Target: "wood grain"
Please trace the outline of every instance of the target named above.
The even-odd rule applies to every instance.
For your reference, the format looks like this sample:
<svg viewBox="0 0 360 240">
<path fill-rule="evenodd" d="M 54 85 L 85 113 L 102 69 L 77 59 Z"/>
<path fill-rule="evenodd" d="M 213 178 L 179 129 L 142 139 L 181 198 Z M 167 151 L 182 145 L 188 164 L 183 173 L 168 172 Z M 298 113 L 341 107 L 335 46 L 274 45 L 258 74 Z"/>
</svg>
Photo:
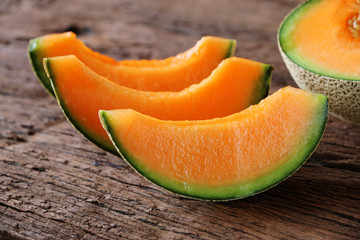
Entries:
<svg viewBox="0 0 360 240">
<path fill-rule="evenodd" d="M 57 0 L 1 0 L 0 5 L 0 234 L 0 239 L 329 239 L 360 239 L 360 127 L 330 117 L 323 139 L 315 153 L 295 175 L 271 190 L 247 199 L 223 203 L 204 202 L 182 198 L 166 191 L 146 181 L 137 174 L 122 160 L 97 148 L 78 134 L 65 119 L 56 102 L 42 89 L 31 71 L 26 54 L 28 40 L 44 34 L 72 30 L 87 44 L 98 51 L 119 59 L 162 58 L 178 53 L 190 47 L 203 35 L 213 35 L 235 38 L 238 42 L 237 56 L 245 57 L 275 65 L 271 92 L 287 85 L 295 85 L 285 67 L 277 50 L 276 39 L 277 28 L 284 16 L 301 1 L 297 0 L 257 0 L 147 1 L 143 0 L 129 1 L 109 0 L 105 1 Z"/>
</svg>

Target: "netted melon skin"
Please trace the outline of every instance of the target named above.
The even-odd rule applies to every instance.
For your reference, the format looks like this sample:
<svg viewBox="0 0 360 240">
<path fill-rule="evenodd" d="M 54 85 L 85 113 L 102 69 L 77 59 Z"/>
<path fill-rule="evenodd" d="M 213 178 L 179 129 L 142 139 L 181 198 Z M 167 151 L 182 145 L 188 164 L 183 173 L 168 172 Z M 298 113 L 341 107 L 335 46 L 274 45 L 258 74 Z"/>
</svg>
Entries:
<svg viewBox="0 0 360 240">
<path fill-rule="evenodd" d="M 352 81 L 332 78 L 317 74 L 307 70 L 296 64 L 288 58 L 286 54 L 282 50 L 279 46 L 281 54 L 286 66 L 294 80 L 300 88 L 323 94 L 329 97 L 329 112 L 343 120 L 360 125 L 360 81 Z"/>
</svg>

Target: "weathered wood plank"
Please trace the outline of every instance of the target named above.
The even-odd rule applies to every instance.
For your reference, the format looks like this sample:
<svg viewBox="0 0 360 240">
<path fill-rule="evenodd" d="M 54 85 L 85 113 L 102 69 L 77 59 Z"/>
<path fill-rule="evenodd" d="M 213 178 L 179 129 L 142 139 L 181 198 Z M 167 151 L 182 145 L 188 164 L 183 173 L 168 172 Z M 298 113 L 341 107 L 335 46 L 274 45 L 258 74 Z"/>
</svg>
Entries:
<svg viewBox="0 0 360 240">
<path fill-rule="evenodd" d="M 336 237 L 357 237 L 359 199 L 349 196 L 349 192 L 358 192 L 360 181 L 359 177 L 351 177 L 352 172 L 320 167 L 309 163 L 293 177 L 276 188 L 260 195 L 245 200 L 226 203 L 203 203 L 174 196 L 144 181 L 125 164 L 115 157 L 97 153 L 90 154 L 85 158 L 80 155 L 75 158 L 76 152 L 83 153 L 82 146 L 78 146 L 74 154 L 69 154 L 74 160 L 66 162 L 62 159 L 72 159 L 60 153 L 68 153 L 70 147 L 60 142 L 51 148 L 58 151 L 51 153 L 54 157 L 50 160 L 37 157 L 36 153 L 21 152 L 26 148 L 33 150 L 34 146 L 12 145 L 1 151 L 1 155 L 7 159 L 0 168 L 7 171 L 1 178 L 1 186 L 6 186 L 5 193 L 0 200 L 18 211 L 28 213 L 33 212 L 40 216 L 81 228 L 85 233 L 97 228 L 96 233 L 100 233 L 110 227 L 111 224 L 122 225 L 116 234 L 126 234 L 120 230 L 125 226 L 133 231 L 138 228 L 164 232 L 173 230 L 173 234 L 179 229 L 183 229 L 188 233 L 199 232 L 199 238 L 212 238 L 205 234 L 210 228 L 213 237 L 222 237 L 224 229 L 230 228 L 234 231 L 245 231 L 246 235 L 252 235 L 263 238 L 272 234 L 279 234 L 290 237 L 314 237 L 320 235 Z M 62 142 L 69 141 L 74 138 L 70 134 L 65 136 Z M 25 144 L 38 146 L 37 139 Z M 271 230 L 273 226 L 279 226 L 280 232 Z M 299 233 L 296 229 L 299 224 L 303 228 Z M 317 231 L 312 233 L 314 224 L 318 226 Z M 52 128 L 59 130 L 65 132 L 57 125 Z M 88 149 L 86 142 L 79 144 Z M 269 229 L 264 233 L 264 225 Z M 39 222 L 38 229 L 44 223 Z M 110 238 L 117 237 L 110 234 Z M 43 152 L 42 148 L 36 150 Z"/>
<path fill-rule="evenodd" d="M 189 48 L 203 35 L 216 35 L 235 38 L 238 42 L 237 55 L 273 64 L 275 68 L 271 92 L 286 85 L 295 85 L 288 73 L 277 50 L 276 39 L 277 28 L 282 19 L 300 0 L 275 0 L 233 1 L 229 0 L 175 1 L 119 1 L 115 0 L 95 1 L 66 0 L 62 1 L 42 0 L 1 0 L 0 5 L 0 129 L 0 239 L 221 239 L 360 239 L 360 127 L 330 117 L 323 139 L 315 153 L 295 175 L 271 190 L 247 199 L 223 203 L 202 202 L 183 198 L 168 192 L 146 181 L 133 171 L 123 160 L 105 152 L 85 140 L 67 123 L 55 101 L 45 93 L 31 72 L 26 55 L 26 48 L 29 39 L 46 33 L 70 30 L 76 31 L 81 39 L 95 49 L 118 59 L 129 58 L 161 58 L 175 54 Z"/>
</svg>

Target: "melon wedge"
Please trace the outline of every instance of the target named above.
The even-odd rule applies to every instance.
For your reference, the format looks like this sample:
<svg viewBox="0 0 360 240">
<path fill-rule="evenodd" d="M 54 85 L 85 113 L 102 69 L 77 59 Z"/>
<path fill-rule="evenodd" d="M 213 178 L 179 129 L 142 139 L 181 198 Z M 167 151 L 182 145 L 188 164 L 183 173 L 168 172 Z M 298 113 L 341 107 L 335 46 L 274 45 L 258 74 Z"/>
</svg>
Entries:
<svg viewBox="0 0 360 240">
<path fill-rule="evenodd" d="M 233 55 L 236 47 L 236 40 L 208 36 L 201 39 L 195 46 L 188 50 L 173 57 L 161 60 L 128 60 L 118 62 L 111 58 L 94 51 L 89 48 L 81 41 L 77 39 L 75 34 L 71 32 L 66 33 L 45 35 L 31 40 L 28 47 L 29 57 L 33 69 L 41 84 L 53 95 L 53 91 L 49 80 L 46 75 L 43 65 L 43 58 L 70 55 L 75 55 L 87 66 L 97 73 L 120 85 L 140 90 L 153 91 L 179 91 L 208 77 L 222 60 Z"/>
<path fill-rule="evenodd" d="M 347 121 L 360 124 L 360 14 L 360 3 L 356 0 L 310 0 L 305 2 L 292 11 L 285 19 L 279 28 L 278 39 L 279 48 L 285 63 L 295 81 L 301 88 L 324 94 L 329 97 L 329 109 L 331 113 Z"/>
<path fill-rule="evenodd" d="M 98 117 L 98 110 L 103 109 L 111 110 L 121 108 L 131 108 L 143 113 L 160 119 L 173 120 L 199 120 L 225 116 L 242 110 L 253 104 L 257 103 L 263 98 L 267 96 L 271 78 L 272 66 L 244 59 L 232 57 L 223 61 L 207 79 L 180 92 L 151 92 L 141 91 L 121 86 L 98 75 L 86 66 L 74 56 L 64 56 L 44 59 L 44 65 L 50 79 L 59 104 L 68 119 L 87 139 L 106 150 L 116 154 L 116 151 L 101 124 Z"/>
<path fill-rule="evenodd" d="M 223 118 L 199 121 L 164 121 L 127 109 L 107 111 L 100 111 L 99 115 L 102 123 L 119 153 L 133 168 L 146 178 L 164 188 L 184 196 L 201 199 L 214 200 L 226 200 L 243 198 L 265 190 L 277 184 L 295 172 L 310 156 L 315 150 L 323 134 L 327 118 L 327 99 L 324 95 L 311 93 L 303 90 L 287 87 L 266 98 L 257 105 L 252 106 L 245 110 Z"/>
</svg>

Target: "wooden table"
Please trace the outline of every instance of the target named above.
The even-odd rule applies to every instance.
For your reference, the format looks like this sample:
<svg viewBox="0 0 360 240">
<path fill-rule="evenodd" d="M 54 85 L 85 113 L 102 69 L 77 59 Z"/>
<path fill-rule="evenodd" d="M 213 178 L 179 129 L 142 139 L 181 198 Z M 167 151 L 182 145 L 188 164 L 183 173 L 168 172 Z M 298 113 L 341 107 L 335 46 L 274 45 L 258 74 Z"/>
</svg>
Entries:
<svg viewBox="0 0 360 240">
<path fill-rule="evenodd" d="M 324 137 L 317 150 L 304 166 L 292 177 L 271 190 L 246 199 L 222 203 L 204 202 L 186 199 L 165 191 L 141 178 L 122 160 L 97 148 L 77 133 L 65 119 L 56 102 L 41 87 L 31 71 L 26 54 L 26 50 L 29 39 L 48 33 L 72 30 L 87 44 L 98 51 L 118 59 L 131 58 L 165 58 L 189 48 L 203 35 L 215 35 L 234 38 L 239 42 L 236 55 L 275 65 L 271 92 L 287 85 L 295 85 L 281 59 L 276 42 L 276 31 L 282 19 L 301 0 L 205 0 L 199 1 L 95 0 L 88 1 L 74 0 L 0 0 L 0 239 L 216 239 L 360 239 L 360 127 L 330 117 Z"/>
</svg>

